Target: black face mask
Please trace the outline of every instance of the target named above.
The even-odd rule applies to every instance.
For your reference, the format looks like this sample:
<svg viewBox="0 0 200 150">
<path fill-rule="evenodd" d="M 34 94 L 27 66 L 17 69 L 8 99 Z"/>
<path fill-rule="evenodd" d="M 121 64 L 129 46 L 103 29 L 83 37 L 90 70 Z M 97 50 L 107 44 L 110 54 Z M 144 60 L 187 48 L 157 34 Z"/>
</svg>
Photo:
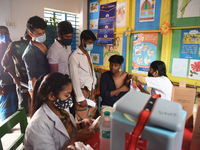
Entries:
<svg viewBox="0 0 200 150">
<path fill-rule="evenodd" d="M 155 77 L 151 74 L 153 73 L 148 72 L 148 77 Z"/>
<path fill-rule="evenodd" d="M 62 41 L 63 44 L 68 46 L 71 45 L 72 41 L 72 39 L 67 39 L 63 38 Z"/>
</svg>

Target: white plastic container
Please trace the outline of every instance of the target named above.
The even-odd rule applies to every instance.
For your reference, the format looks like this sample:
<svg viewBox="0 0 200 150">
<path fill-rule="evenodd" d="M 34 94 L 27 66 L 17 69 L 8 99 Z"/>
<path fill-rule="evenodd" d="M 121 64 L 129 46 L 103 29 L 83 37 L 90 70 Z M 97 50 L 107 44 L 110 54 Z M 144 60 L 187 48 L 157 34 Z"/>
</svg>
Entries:
<svg viewBox="0 0 200 150">
<path fill-rule="evenodd" d="M 105 115 L 101 118 L 100 127 L 100 150 L 110 150 L 110 120 L 111 122 L 110 113 L 109 111 L 105 111 L 104 114 Z"/>
</svg>

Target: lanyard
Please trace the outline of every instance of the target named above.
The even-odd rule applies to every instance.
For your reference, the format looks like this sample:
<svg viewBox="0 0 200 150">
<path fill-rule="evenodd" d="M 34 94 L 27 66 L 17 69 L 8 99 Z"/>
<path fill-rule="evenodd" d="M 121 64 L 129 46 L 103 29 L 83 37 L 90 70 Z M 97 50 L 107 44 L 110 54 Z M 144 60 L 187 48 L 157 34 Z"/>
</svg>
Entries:
<svg viewBox="0 0 200 150">
<path fill-rule="evenodd" d="M 137 148 L 137 146 L 139 138 L 141 135 L 144 129 L 144 128 L 148 121 L 152 112 L 154 107 L 158 97 L 159 98 L 162 96 L 159 94 L 155 94 L 151 96 L 147 102 L 143 109 L 140 113 L 139 118 L 138 116 L 138 120 L 131 134 L 131 137 L 128 145 L 126 149 L 129 150 L 136 150 Z"/>
</svg>

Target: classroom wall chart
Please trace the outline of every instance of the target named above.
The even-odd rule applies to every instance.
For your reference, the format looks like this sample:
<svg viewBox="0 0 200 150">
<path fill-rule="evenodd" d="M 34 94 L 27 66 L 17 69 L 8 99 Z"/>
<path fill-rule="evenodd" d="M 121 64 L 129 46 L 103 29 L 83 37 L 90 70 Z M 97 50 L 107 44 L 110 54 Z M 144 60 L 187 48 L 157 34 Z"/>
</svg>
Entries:
<svg viewBox="0 0 200 150">
<path fill-rule="evenodd" d="M 191 59 L 190 62 L 190 67 L 188 73 L 188 78 L 198 80 L 200 80 L 200 60 Z"/>
<path fill-rule="evenodd" d="M 181 18 L 192 17 L 199 17 L 200 15 L 200 1 L 198 0 L 178 0 L 177 14 L 177 18 Z"/>
<path fill-rule="evenodd" d="M 155 1 L 157 0 L 140 0 L 140 9 L 139 22 L 145 22 L 154 21 L 155 13 Z"/>
<path fill-rule="evenodd" d="M 115 25 L 115 27 L 122 27 L 126 26 L 126 17 L 127 5 L 127 1 L 123 1 L 125 2 L 121 2 L 117 3 L 116 10 Z"/>
<path fill-rule="evenodd" d="M 123 37 L 116 37 L 114 40 L 114 45 L 112 46 L 104 46 L 104 53 L 103 66 L 108 66 L 108 61 L 109 63 L 108 59 L 111 57 L 109 56 L 116 55 L 122 55 L 122 51 Z"/>
<path fill-rule="evenodd" d="M 172 76 L 186 78 L 187 76 L 188 61 L 188 59 L 174 58 L 173 57 L 172 72 Z"/>
<path fill-rule="evenodd" d="M 180 58 L 196 59 L 200 59 L 200 29 L 186 29 L 182 30 L 181 44 L 180 51 Z"/>
<path fill-rule="evenodd" d="M 134 34 L 133 41 L 133 47 L 132 64 L 132 72 L 134 73 L 138 73 L 147 74 L 149 70 L 150 63 L 155 60 L 156 60 L 157 40 L 158 42 L 158 33 L 141 33 L 137 34 Z"/>
<path fill-rule="evenodd" d="M 114 28 L 115 16 L 116 6 L 116 2 L 111 2 L 113 3 L 109 3 L 101 5 L 100 8 L 99 18 L 98 27 L 97 44 L 101 44 L 104 45 L 109 44 L 113 44 L 114 38 Z"/>
</svg>

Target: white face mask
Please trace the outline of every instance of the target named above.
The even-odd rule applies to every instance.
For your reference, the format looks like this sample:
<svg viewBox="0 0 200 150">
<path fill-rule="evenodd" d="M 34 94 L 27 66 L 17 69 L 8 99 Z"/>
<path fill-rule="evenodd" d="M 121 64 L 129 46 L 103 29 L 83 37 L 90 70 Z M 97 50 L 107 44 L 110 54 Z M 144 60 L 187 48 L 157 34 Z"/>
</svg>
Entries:
<svg viewBox="0 0 200 150">
<path fill-rule="evenodd" d="M 35 37 L 36 41 L 36 42 L 41 43 L 45 42 L 46 38 L 46 34 L 44 32 L 44 35 L 37 37 Z"/>
</svg>

